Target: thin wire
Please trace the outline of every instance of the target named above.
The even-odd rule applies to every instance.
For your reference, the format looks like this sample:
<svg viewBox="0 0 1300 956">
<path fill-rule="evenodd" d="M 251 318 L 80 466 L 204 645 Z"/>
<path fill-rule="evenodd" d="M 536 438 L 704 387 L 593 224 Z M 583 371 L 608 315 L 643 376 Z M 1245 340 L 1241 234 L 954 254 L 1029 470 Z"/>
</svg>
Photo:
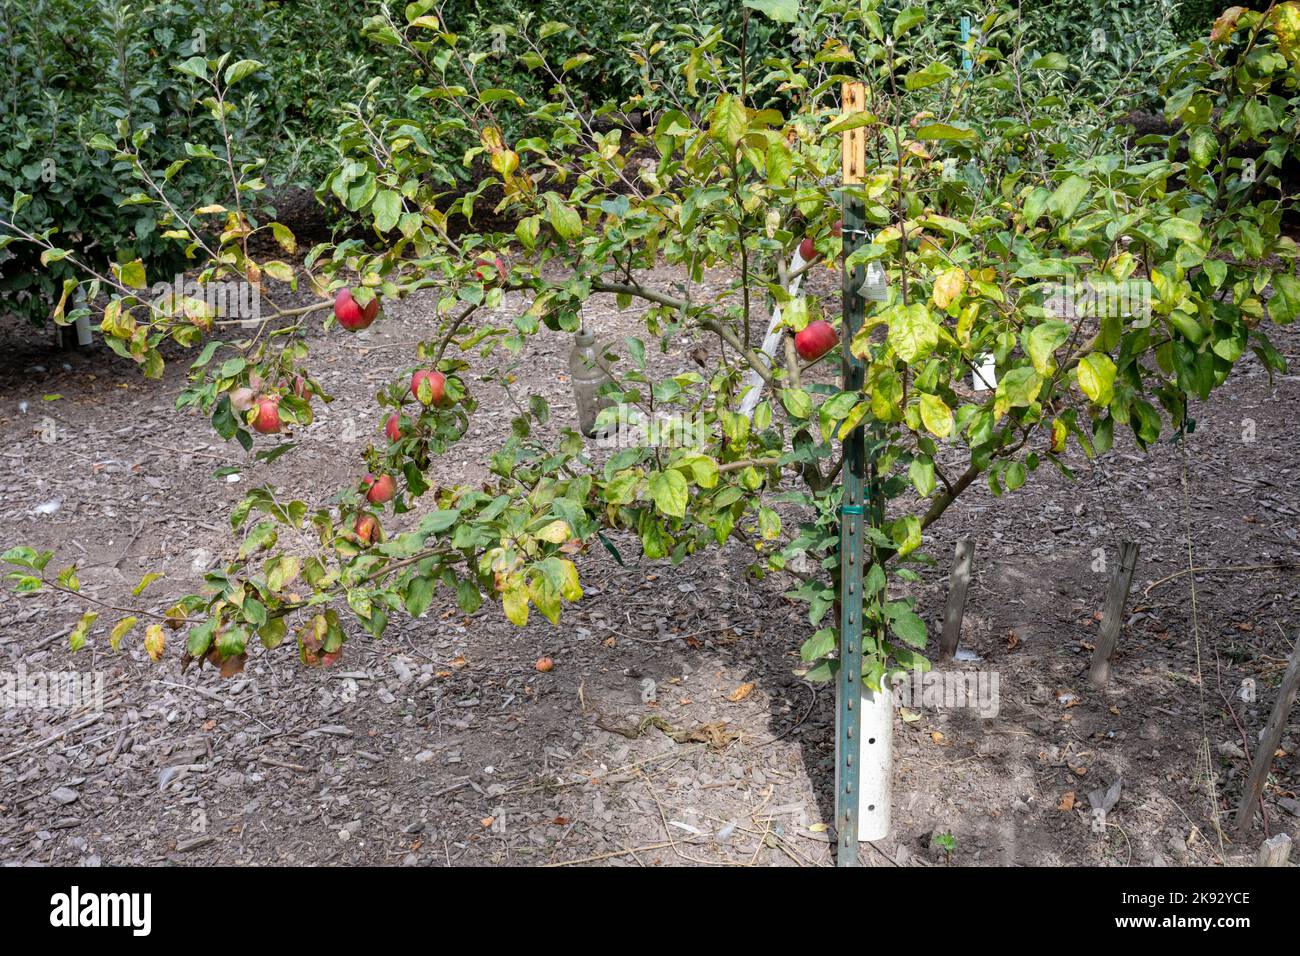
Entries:
<svg viewBox="0 0 1300 956">
<path fill-rule="evenodd" d="M 1219 819 L 1220 814 L 1209 740 L 1205 698 L 1205 681 L 1202 666 L 1202 653 L 1191 532 L 1190 509 L 1190 498 L 1187 475 L 1187 447 L 1186 412 L 1185 408 L 1183 426 L 1180 431 L 1181 482 L 1184 526 L 1190 594 L 1190 604 L 1195 653 L 1198 694 L 1202 736 L 1200 756 L 1205 768 L 1205 778 L 1212 822 L 1219 841 L 1221 854 L 1226 851 L 1223 832 Z"/>
</svg>

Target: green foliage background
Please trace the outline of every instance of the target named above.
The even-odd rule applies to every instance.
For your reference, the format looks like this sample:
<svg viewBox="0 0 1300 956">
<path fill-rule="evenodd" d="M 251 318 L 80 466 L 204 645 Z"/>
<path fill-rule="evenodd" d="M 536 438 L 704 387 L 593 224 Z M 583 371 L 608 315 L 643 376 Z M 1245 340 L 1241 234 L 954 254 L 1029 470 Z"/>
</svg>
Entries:
<svg viewBox="0 0 1300 956">
<path fill-rule="evenodd" d="M 425 126 L 437 121 L 429 103 L 408 103 L 402 95 L 414 65 L 402 51 L 376 43 L 361 24 L 383 8 L 377 0 L 5 0 L 0 5 L 0 29 L 5 39 L 0 65 L 8 80 L 0 86 L 0 200 L 7 204 L 19 190 L 34 195 L 21 224 L 35 232 L 55 225 L 84 258 L 100 265 L 143 258 L 152 274 L 168 274 L 186 264 L 175 245 L 160 238 L 151 206 L 123 206 L 123 177 L 106 156 L 83 145 L 96 133 L 110 134 L 119 120 L 153 128 L 144 152 L 160 169 L 192 139 L 195 123 L 202 120 L 192 80 L 177 74 L 172 65 L 198 53 L 260 59 L 266 68 L 241 89 L 243 128 L 236 131 L 248 154 L 268 157 L 266 176 L 272 187 L 316 188 L 340 159 L 333 134 L 374 75 L 394 78 L 369 92 L 369 108 L 386 115 L 406 115 Z M 1115 0 L 1085 6 L 1066 0 L 1023 5 L 1024 36 L 1066 56 L 1078 67 L 1077 94 L 1102 94 L 1154 64 L 1155 56 L 1183 37 L 1205 33 L 1219 4 L 1188 2 L 1168 6 L 1143 0 Z M 620 35 L 658 23 L 719 24 L 728 43 L 746 35 L 748 54 L 758 59 L 809 40 L 800 23 L 782 24 L 754 16 L 742 35 L 743 6 L 734 0 L 449 0 L 442 8 L 446 20 L 479 45 L 496 25 L 529 16 L 536 22 L 557 19 L 580 27 L 579 34 L 562 39 L 577 51 L 615 51 Z M 0 251 L 0 286 L 6 309 L 38 320 L 47 316 L 69 271 L 59 262 L 46 271 L 25 246 Z M 641 83 L 634 63 L 623 55 L 598 56 L 572 77 L 573 87 L 597 101 L 633 94 Z M 517 61 L 517 50 L 503 36 L 492 59 L 481 66 L 494 85 L 512 89 L 529 99 L 542 92 L 539 79 Z M 961 13 L 981 14 L 978 6 L 956 0 L 936 0 L 927 6 L 935 44 L 957 43 Z M 199 164 L 188 167 L 175 185 L 188 195 L 218 195 L 217 169 Z M 458 158 L 470 143 L 450 137 L 437 144 L 452 175 L 462 173 Z M 1106 52 L 1095 50 L 1094 30 L 1105 30 Z M 817 4 L 807 2 L 800 20 L 809 21 Z M 330 214 L 346 220 L 347 211 L 336 207 Z"/>
</svg>

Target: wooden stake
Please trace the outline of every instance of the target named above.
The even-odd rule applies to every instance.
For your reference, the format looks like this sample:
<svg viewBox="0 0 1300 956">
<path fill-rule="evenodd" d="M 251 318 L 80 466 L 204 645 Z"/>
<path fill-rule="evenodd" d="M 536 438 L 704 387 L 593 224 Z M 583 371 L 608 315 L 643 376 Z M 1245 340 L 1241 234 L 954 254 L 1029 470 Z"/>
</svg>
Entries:
<svg viewBox="0 0 1300 956">
<path fill-rule="evenodd" d="M 972 570 L 974 547 L 974 541 L 970 539 L 961 539 L 956 543 L 955 558 L 951 574 L 950 589 L 946 607 L 940 649 L 941 660 L 951 658 L 956 652 L 959 643 L 965 603 Z"/>
<path fill-rule="evenodd" d="M 1279 833 L 1264 842 L 1259 849 L 1257 857 L 1257 865 L 1264 867 L 1281 867 L 1287 865 L 1292 843 L 1291 837 L 1284 833 Z"/>
<path fill-rule="evenodd" d="M 1249 827 L 1277 748 L 1283 733 L 1300 684 L 1300 633 L 1298 631 L 1295 644 L 1270 717 L 1252 757 L 1250 774 L 1241 801 L 1236 818 L 1236 828 L 1243 832 Z"/>
<path fill-rule="evenodd" d="M 1104 611 L 1100 635 L 1094 654 L 1089 676 L 1089 683 L 1095 688 L 1104 688 L 1110 676 L 1110 660 L 1114 652 L 1124 617 L 1124 610 L 1130 590 L 1140 548 L 1137 542 L 1121 542 L 1119 549 L 1119 561 L 1113 572 Z"/>
</svg>

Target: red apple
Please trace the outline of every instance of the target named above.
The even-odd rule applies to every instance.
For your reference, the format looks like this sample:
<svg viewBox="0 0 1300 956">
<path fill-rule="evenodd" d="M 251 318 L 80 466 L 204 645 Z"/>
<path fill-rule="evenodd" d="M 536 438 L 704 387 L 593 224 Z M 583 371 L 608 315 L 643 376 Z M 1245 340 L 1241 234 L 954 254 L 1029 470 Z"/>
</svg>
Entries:
<svg viewBox="0 0 1300 956">
<path fill-rule="evenodd" d="M 473 274 L 481 281 L 489 283 L 497 278 L 504 283 L 507 279 L 507 270 L 500 257 L 489 258 L 483 256 L 477 260 Z M 497 275 L 492 275 L 494 267 Z"/>
<path fill-rule="evenodd" d="M 420 369 L 413 374 L 410 385 L 411 393 L 423 404 L 441 404 L 445 396 L 445 377 L 441 372 L 430 369 Z M 421 395 L 421 386 L 427 382 L 428 387 L 427 393 L 430 397 L 426 402 Z"/>
<path fill-rule="evenodd" d="M 367 513 L 362 513 L 357 518 L 353 529 L 356 536 L 363 545 L 370 545 L 377 539 L 380 529 L 378 521 L 374 516 Z"/>
<path fill-rule="evenodd" d="M 535 662 L 535 669 L 539 672 L 545 673 L 554 670 L 554 663 L 552 659 L 548 657 L 542 657 Z"/>
<path fill-rule="evenodd" d="M 387 474 L 377 477 L 372 474 L 367 474 L 362 482 L 362 487 L 367 491 L 367 500 L 373 504 L 383 504 L 391 500 L 396 495 L 396 485 L 392 476 Z"/>
<path fill-rule="evenodd" d="M 263 396 L 257 400 L 257 413 L 252 423 L 252 428 L 260 433 L 267 434 L 278 433 L 283 428 L 278 409 L 279 396 Z"/>
<path fill-rule="evenodd" d="M 842 237 L 843 221 L 839 219 L 832 227 L 831 232 L 834 237 Z"/>
<path fill-rule="evenodd" d="M 400 421 L 400 413 L 393 413 L 387 420 L 385 426 L 385 433 L 391 443 L 399 441 L 402 436 Z"/>
<path fill-rule="evenodd" d="M 833 327 L 826 320 L 817 320 L 810 323 L 795 335 L 795 347 L 798 354 L 806 361 L 812 361 L 821 357 L 835 347 L 838 342 L 838 337 Z"/>
<path fill-rule="evenodd" d="M 372 324 L 378 313 L 380 305 L 377 294 L 362 310 L 362 316 L 367 326 Z"/>
<path fill-rule="evenodd" d="M 355 300 L 350 289 L 342 288 L 337 293 L 334 305 L 334 314 L 340 325 L 348 331 L 359 331 L 368 327 L 373 321 L 378 311 L 378 298 L 373 299 L 371 303 L 363 309 Z"/>
<path fill-rule="evenodd" d="M 806 262 L 811 262 L 816 255 L 816 250 L 815 245 L 811 237 L 805 237 L 799 245 L 799 253 L 802 259 Z"/>
</svg>

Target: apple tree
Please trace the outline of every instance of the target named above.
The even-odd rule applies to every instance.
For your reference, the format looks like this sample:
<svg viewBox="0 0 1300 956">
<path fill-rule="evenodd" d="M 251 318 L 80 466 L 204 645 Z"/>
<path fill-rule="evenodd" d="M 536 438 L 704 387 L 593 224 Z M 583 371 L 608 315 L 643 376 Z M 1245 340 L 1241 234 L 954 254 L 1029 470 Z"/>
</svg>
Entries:
<svg viewBox="0 0 1300 956">
<path fill-rule="evenodd" d="M 431 311 L 408 371 L 379 392 L 383 413 L 352 485 L 328 501 L 302 501 L 263 484 L 233 509 L 230 562 L 160 611 L 102 606 L 38 543 L 5 552 L 18 593 L 57 592 L 90 605 L 71 638 L 75 648 L 102 627 L 115 648 L 138 626 L 155 660 L 176 632 L 184 655 L 237 671 L 256 642 L 272 649 L 292 637 L 305 664 L 333 663 L 347 638 L 346 615 L 377 636 L 394 614 L 421 615 L 443 588 L 467 614 L 491 600 L 518 626 L 536 613 L 555 623 L 581 595 L 583 554 L 634 538 L 646 558 L 677 563 L 736 538 L 753 547 L 756 573 L 784 573 L 809 611 L 803 654 L 810 680 L 835 672 L 841 447 L 845 435 L 866 426 L 876 507 L 870 516 L 863 675 L 874 688 L 892 669 L 925 668 L 926 625 L 898 584 L 915 578 L 925 533 L 976 480 L 1010 496 L 1045 465 L 1067 472 L 1067 448 L 1103 455 L 1123 428 L 1143 447 L 1189 426 L 1191 402 L 1206 398 L 1249 349 L 1272 371 L 1286 368 L 1265 330 L 1300 313 L 1295 243 L 1280 230 L 1295 201 L 1283 192 L 1278 169 L 1296 159 L 1300 2 L 1226 11 L 1210 37 L 1172 54 L 1159 66 L 1172 134 L 1130 142 L 1097 102 L 1081 96 L 1070 62 L 1026 34 L 1013 7 L 991 2 L 966 47 L 973 70 L 918 6 L 886 16 L 876 0 L 749 0 L 739 37 L 705 24 L 656 25 L 620 38 L 642 88 L 625 102 L 589 103 L 572 81 L 603 50 L 552 59 L 550 43 L 580 41 L 576 26 L 557 22 L 501 24 L 509 60 L 534 71 L 547 95 L 531 100 L 493 81 L 501 51 L 456 31 L 431 0 L 366 20 L 366 37 L 405 53 L 407 98 L 440 106 L 438 124 L 422 126 L 359 101 L 336 129 L 337 165 L 319 189 L 366 224 L 366 234 L 302 251 L 288 228 L 260 214 L 262 160 L 241 151 L 236 88 L 261 65 L 229 55 L 175 64 L 200 87 L 211 133 L 159 170 L 140 160 L 150 129 L 128 126 L 88 143 L 133 178 L 168 236 L 196 261 L 199 283 L 248 282 L 260 291 L 263 315 L 255 322 L 216 313 L 200 295 L 153 296 L 139 261 L 66 281 L 54 319 L 70 323 L 78 282 L 109 346 L 157 378 L 167 341 L 198 350 L 177 405 L 265 463 L 292 449 L 282 433 L 311 422 L 313 404 L 332 400 L 313 375 L 305 328 L 320 321 L 340 335 L 383 319 L 383 304 L 422 290 Z M 598 294 L 638 308 L 644 332 L 612 347 L 605 425 L 631 411 L 691 420 L 690 442 L 631 445 L 605 455 L 569 426 L 552 442 L 539 437 L 551 411 L 539 396 L 525 396 L 483 484 L 434 487 L 427 473 L 480 413 L 473 391 L 489 354 L 524 363 L 538 336 L 577 330 L 583 304 Z M 827 267 L 877 277 L 861 331 L 837 344 L 865 362 L 864 386 L 842 391 L 819 346 L 796 350 L 794 336 L 819 322 L 840 323 L 836 301 L 792 289 Z M 189 163 L 219 164 L 230 176 L 227 200 L 194 208 L 170 186 Z M 4 219 L 1 243 L 36 243 L 44 261 L 79 265 L 54 230 L 24 230 L 21 193 Z M 702 369 L 657 378 L 646 355 L 679 343 L 708 344 Z M 841 136 L 852 129 L 865 136 L 868 166 L 860 184 L 838 182 Z M 1071 310 L 1057 307 L 1061 289 L 1143 288 L 1117 308 L 1095 293 Z M 791 49 L 754 46 L 746 25 L 763 16 L 800 41 Z M 466 191 L 442 165 L 446 142 L 459 142 L 477 185 Z M 839 225 L 845 200 L 861 204 L 866 236 L 846 237 Z M 865 110 L 841 115 L 841 83 L 866 83 Z M 988 355 L 996 366 L 996 388 L 975 392 L 965 384 Z M 778 307 L 778 348 L 762 351 L 763 332 Z M 486 211 L 513 232 L 479 229 Z M 288 292 L 307 293 L 307 305 L 277 304 Z M 727 276 L 720 292 L 703 284 L 706 274 Z"/>
</svg>

